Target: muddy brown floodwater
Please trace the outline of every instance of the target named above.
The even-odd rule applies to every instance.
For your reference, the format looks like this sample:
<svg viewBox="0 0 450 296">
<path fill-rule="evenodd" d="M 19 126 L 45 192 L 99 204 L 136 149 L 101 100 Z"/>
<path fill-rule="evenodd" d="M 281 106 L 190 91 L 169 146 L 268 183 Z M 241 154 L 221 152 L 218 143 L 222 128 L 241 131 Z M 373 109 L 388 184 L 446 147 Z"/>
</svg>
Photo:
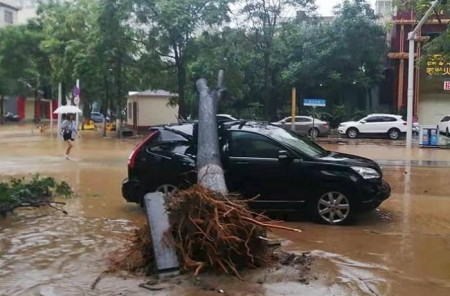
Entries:
<svg viewBox="0 0 450 296">
<path fill-rule="evenodd" d="M 333 227 L 312 224 L 301 217 L 290 216 L 287 225 L 305 230 L 301 235 L 277 231 L 275 235 L 283 239 L 284 248 L 296 252 L 310 251 L 317 259 L 312 269 L 316 279 L 305 285 L 281 270 L 273 270 L 259 283 L 239 282 L 231 278 L 216 278 L 217 284 L 230 295 L 450 295 L 450 171 L 448 165 L 450 161 L 450 150 L 425 150 L 415 149 L 405 154 L 405 147 L 373 145 L 369 141 L 361 145 L 324 144 L 327 149 L 356 154 L 379 160 L 383 165 L 386 178 L 393 187 L 393 195 L 378 211 L 363 215 L 355 225 L 344 227 Z M 136 226 L 145 222 L 145 216 L 137 205 L 126 203 L 121 196 L 121 182 L 126 176 L 126 165 L 128 156 L 139 141 L 134 140 L 120 141 L 109 138 L 102 139 L 98 132 L 84 132 L 73 151 L 73 161 L 63 160 L 64 144 L 58 138 L 32 131 L 30 126 L 0 127 L 0 180 L 37 173 L 68 181 L 79 196 L 67 201 L 68 216 L 45 209 L 20 212 L 0 221 L 0 295 L 149 295 L 149 291 L 136 287 L 146 279 L 139 277 L 124 278 L 119 275 L 106 277 L 95 290 L 89 289 L 94 280 L 107 266 L 104 256 L 124 242 L 122 237 Z M 207 292 L 190 284 L 182 284 L 150 295 L 214 295 L 218 292 Z M 246 278 L 250 279 L 260 276 L 249 273 Z"/>
</svg>

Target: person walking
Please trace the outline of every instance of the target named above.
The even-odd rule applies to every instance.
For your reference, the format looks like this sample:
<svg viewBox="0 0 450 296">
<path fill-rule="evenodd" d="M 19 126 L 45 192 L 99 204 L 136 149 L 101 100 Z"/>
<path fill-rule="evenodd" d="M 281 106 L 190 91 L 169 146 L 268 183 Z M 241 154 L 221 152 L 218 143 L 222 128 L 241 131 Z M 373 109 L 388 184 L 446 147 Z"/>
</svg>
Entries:
<svg viewBox="0 0 450 296">
<path fill-rule="evenodd" d="M 67 114 L 65 119 L 61 125 L 61 131 L 64 142 L 67 143 L 67 149 L 65 154 L 65 158 L 68 160 L 70 159 L 69 155 L 73 146 L 72 142 L 76 141 L 75 140 L 75 135 L 80 136 L 76 127 L 76 123 L 74 122 L 74 118 L 73 114 Z"/>
</svg>

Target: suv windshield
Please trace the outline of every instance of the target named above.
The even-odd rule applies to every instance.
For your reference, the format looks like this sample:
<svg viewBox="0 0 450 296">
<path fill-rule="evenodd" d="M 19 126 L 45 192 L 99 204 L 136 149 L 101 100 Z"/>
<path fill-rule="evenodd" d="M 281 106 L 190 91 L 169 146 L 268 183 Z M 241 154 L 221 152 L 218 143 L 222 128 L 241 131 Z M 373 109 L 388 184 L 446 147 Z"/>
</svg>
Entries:
<svg viewBox="0 0 450 296">
<path fill-rule="evenodd" d="M 327 154 L 327 151 L 322 148 L 313 142 L 292 132 L 281 129 L 275 129 L 268 135 L 278 141 L 301 152 L 306 155 L 313 158 L 323 156 Z"/>
</svg>

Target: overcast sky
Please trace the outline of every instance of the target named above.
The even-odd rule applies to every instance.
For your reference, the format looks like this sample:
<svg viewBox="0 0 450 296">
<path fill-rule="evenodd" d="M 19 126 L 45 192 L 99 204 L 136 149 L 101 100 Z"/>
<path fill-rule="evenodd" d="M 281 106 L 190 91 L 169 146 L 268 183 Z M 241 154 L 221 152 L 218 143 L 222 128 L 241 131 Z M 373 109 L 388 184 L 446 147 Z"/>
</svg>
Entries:
<svg viewBox="0 0 450 296">
<path fill-rule="evenodd" d="M 338 4 L 342 2 L 342 0 L 316 0 L 316 3 L 319 8 L 319 14 L 326 16 L 328 16 L 332 15 L 333 7 Z M 368 0 L 372 5 L 374 7 L 375 0 Z"/>
</svg>

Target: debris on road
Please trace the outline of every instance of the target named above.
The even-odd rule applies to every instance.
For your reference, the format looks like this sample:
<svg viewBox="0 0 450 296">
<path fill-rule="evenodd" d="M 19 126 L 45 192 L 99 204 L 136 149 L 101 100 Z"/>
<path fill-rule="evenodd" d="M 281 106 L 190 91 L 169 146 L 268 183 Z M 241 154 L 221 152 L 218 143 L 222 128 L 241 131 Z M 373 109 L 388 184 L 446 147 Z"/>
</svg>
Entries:
<svg viewBox="0 0 450 296">
<path fill-rule="evenodd" d="M 144 288 L 151 291 L 159 291 L 170 288 L 170 285 L 166 283 L 159 283 L 155 284 L 151 283 L 149 285 L 148 281 L 147 283 L 143 283 L 139 285 L 139 287 Z"/>
<path fill-rule="evenodd" d="M 192 271 L 196 275 L 205 270 L 234 275 L 241 279 L 240 271 L 246 269 L 253 269 L 267 265 L 273 261 L 275 248 L 268 245 L 266 240 L 259 239 L 271 229 L 281 229 L 300 233 L 300 230 L 278 225 L 265 216 L 254 213 L 249 210 L 246 202 L 232 195 L 218 197 L 215 193 L 199 185 L 195 185 L 189 189 L 179 192 L 172 200 L 169 205 L 169 214 L 174 240 L 167 243 L 174 243 L 177 248 L 183 271 Z M 134 235 L 130 237 L 128 245 L 111 255 L 111 270 L 115 271 L 123 269 L 134 272 L 143 270 L 149 273 L 154 269 L 154 260 L 152 252 L 152 244 L 149 234 L 148 225 L 135 231 Z"/>
<path fill-rule="evenodd" d="M 55 206 L 56 205 L 65 205 L 65 203 L 53 201 L 56 196 L 70 197 L 74 194 L 68 183 L 64 182 L 58 183 L 53 177 L 42 177 L 39 175 L 35 175 L 28 181 L 23 178 L 13 178 L 8 182 L 0 182 L 0 216 L 5 216 L 18 208 L 36 208 L 45 206 L 49 206 L 66 214 L 68 213 L 64 210 Z"/>
</svg>

